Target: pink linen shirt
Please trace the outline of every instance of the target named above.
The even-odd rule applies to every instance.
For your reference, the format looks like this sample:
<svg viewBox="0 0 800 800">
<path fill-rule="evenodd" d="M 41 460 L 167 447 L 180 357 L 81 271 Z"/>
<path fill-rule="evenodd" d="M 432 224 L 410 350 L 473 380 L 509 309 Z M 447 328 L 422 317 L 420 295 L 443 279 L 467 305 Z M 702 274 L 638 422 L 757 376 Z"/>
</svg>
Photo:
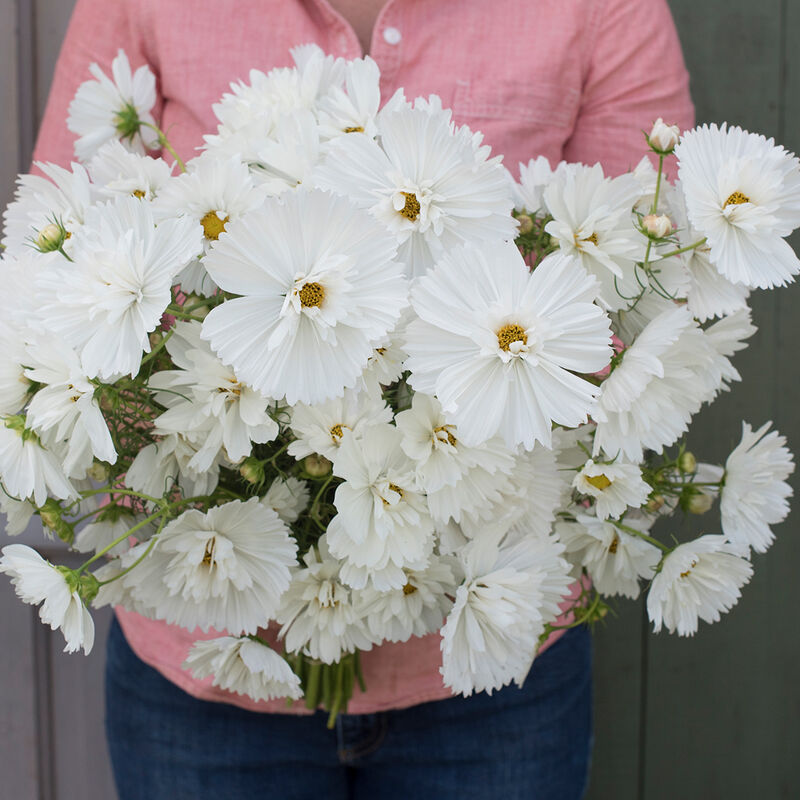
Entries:
<svg viewBox="0 0 800 800">
<path fill-rule="evenodd" d="M 659 116 L 685 130 L 694 123 L 687 76 L 676 32 L 665 0 L 424 0 L 390 0 L 378 14 L 369 51 L 380 68 L 382 97 L 388 98 L 401 86 L 409 98 L 437 93 L 459 123 L 483 132 L 486 141 L 516 176 L 518 163 L 542 154 L 549 159 L 601 163 L 608 174 L 619 174 L 636 165 L 646 150 L 642 133 Z M 191 157 L 205 134 L 217 128 L 211 107 L 236 79 L 248 80 L 249 70 L 291 65 L 290 47 L 314 41 L 328 53 L 351 59 L 363 55 L 354 29 L 324 0 L 79 0 L 60 55 L 34 158 L 64 164 L 73 159 L 73 136 L 66 128 L 67 108 L 79 84 L 89 78 L 88 65 L 96 61 L 107 73 L 119 47 L 126 51 L 134 68 L 146 62 L 157 75 L 159 98 L 154 113 L 183 159 Z M 354 695 L 348 711 L 359 714 L 407 706 L 451 696 L 440 675 L 440 635 L 433 634 L 401 644 L 384 644 L 361 656 L 368 691 Z M 139 657 L 187 692 L 202 699 L 233 703 L 255 711 L 305 712 L 299 703 L 288 709 L 285 701 L 259 702 L 211 686 L 211 679 L 197 680 L 180 667 L 193 641 L 220 634 L 185 631 L 117 608 L 117 614 L 127 640 Z"/>
</svg>

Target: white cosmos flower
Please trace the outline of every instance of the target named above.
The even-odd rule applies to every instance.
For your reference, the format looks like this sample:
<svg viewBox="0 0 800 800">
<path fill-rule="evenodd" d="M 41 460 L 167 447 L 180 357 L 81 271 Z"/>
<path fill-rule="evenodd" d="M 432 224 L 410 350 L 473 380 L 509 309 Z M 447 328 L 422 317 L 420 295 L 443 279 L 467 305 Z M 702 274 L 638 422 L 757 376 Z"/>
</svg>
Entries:
<svg viewBox="0 0 800 800">
<path fill-rule="evenodd" d="M 578 256 L 583 267 L 599 280 L 598 293 L 603 303 L 613 311 L 628 305 L 624 298 L 636 296 L 640 292 L 635 273 L 635 263 L 644 259 L 645 240 L 632 223 L 632 208 L 642 191 L 638 182 L 632 175 L 623 175 L 613 179 L 605 177 L 601 166 L 597 164 L 591 167 L 580 164 L 566 164 L 557 171 L 544 193 L 544 201 L 553 219 L 546 225 L 546 231 L 557 241 L 563 253 Z"/>
<path fill-rule="evenodd" d="M 698 411 L 703 403 L 712 400 L 725 385 L 723 381 L 739 379 L 724 353 L 740 347 L 720 331 L 718 339 L 701 331 L 684 307 L 673 307 L 662 313 L 649 323 L 631 346 L 625 350 L 621 361 L 602 384 L 602 395 L 594 414 L 597 424 L 594 446 L 595 457 L 601 450 L 612 460 L 621 453 L 629 461 L 640 462 L 645 448 L 661 453 L 664 447 L 673 444 L 686 430 L 692 415 Z M 738 321 L 734 327 L 742 334 L 750 328 Z"/>
<path fill-rule="evenodd" d="M 276 68 L 267 73 L 252 69 L 249 74 L 249 83 L 239 82 L 231 85 L 232 92 L 224 94 L 219 103 L 213 106 L 214 112 L 221 124 L 220 136 L 235 131 L 260 117 L 275 118 L 298 109 L 311 109 L 315 107 L 319 98 L 325 96 L 331 87 L 341 85 L 345 66 L 344 60 L 328 56 L 316 45 L 304 45 L 290 50 L 296 68 Z M 206 137 L 206 141 L 213 141 L 217 137 Z"/>
<path fill-rule="evenodd" d="M 162 497 L 177 483 L 187 496 L 200 496 L 212 493 L 218 484 L 220 466 L 226 459 L 221 443 L 218 452 L 212 456 L 210 465 L 202 470 L 195 467 L 200 453 L 203 465 L 208 461 L 207 442 L 213 428 L 218 427 L 214 420 L 209 419 L 205 428 L 198 429 L 190 435 L 171 433 L 155 428 L 154 435 L 163 437 L 157 442 L 146 446 L 139 451 L 125 476 L 125 483 L 129 488 L 151 496 Z"/>
<path fill-rule="evenodd" d="M 267 396 L 284 397 L 291 406 L 298 402 L 313 404 L 342 394 L 345 388 L 354 386 L 375 346 L 394 327 L 406 302 L 407 285 L 400 266 L 393 261 L 396 246 L 374 221 L 346 200 L 320 191 L 299 191 L 280 199 L 270 199 L 259 209 L 230 224 L 228 232 L 206 257 L 206 268 L 220 288 L 241 295 L 213 309 L 203 323 L 203 336 L 224 362 L 231 365 L 239 378 Z"/>
<path fill-rule="evenodd" d="M 556 522 L 555 530 L 557 537 L 565 544 L 567 553 L 581 566 L 585 567 L 598 591 L 607 596 L 621 595 L 632 598 L 638 597 L 640 590 L 639 579 L 651 580 L 662 554 L 658 547 L 620 528 L 613 523 L 585 514 L 577 514 L 577 522 Z M 625 517 L 625 526 L 647 534 L 652 523 L 645 518 Z"/>
<path fill-rule="evenodd" d="M 184 216 L 190 219 L 202 234 L 203 254 L 207 253 L 225 230 L 230 221 L 237 219 L 263 202 L 264 192 L 257 187 L 247 167 L 236 157 L 223 159 L 207 153 L 188 161 L 186 172 L 173 178 L 163 186 L 153 208 L 157 219 L 165 219 Z M 191 262 L 175 279 L 185 293 L 195 292 L 206 296 L 212 295 L 217 287 L 208 275 L 201 260 Z"/>
<path fill-rule="evenodd" d="M 206 632 L 210 627 L 235 633 L 254 633 L 274 616 L 281 598 L 290 583 L 290 567 L 296 563 L 296 543 L 276 513 L 259 502 L 257 497 L 244 502 L 236 500 L 212 508 L 206 513 L 196 510 L 187 511 L 167 525 L 160 535 L 156 545 L 139 566 L 124 579 L 131 588 L 134 599 L 149 609 L 152 617 L 190 629 L 197 627 Z"/>
<path fill-rule="evenodd" d="M 355 438 L 360 438 L 369 427 L 391 422 L 393 416 L 392 411 L 386 404 L 376 387 L 367 391 L 345 390 L 342 396 L 316 405 L 297 404 L 291 410 L 291 430 L 297 438 L 289 445 L 288 453 L 298 460 L 316 452 L 331 460 L 335 460 L 344 431 L 350 431 Z"/>
<path fill-rule="evenodd" d="M 572 485 L 580 493 L 594 498 L 595 503 L 594 507 L 596 515 L 600 519 L 611 517 L 618 518 L 629 508 L 640 508 L 647 500 L 652 488 L 643 480 L 640 467 L 623 461 L 605 462 L 596 462 L 589 458 L 575 476 Z"/>
<path fill-rule="evenodd" d="M 39 610 L 40 619 L 52 629 L 60 628 L 66 640 L 64 651 L 71 653 L 82 649 L 87 656 L 93 647 L 95 630 L 92 618 L 76 591 L 70 588 L 65 576 L 58 568 L 46 561 L 33 548 L 20 544 L 12 544 L 3 548 L 0 560 L 0 571 L 9 575 L 19 597 L 25 602 L 33 605 L 42 604 Z"/>
<path fill-rule="evenodd" d="M 308 504 L 310 494 L 307 482 L 289 475 L 286 479 L 277 478 L 273 481 L 265 494 L 261 499 L 262 504 L 273 509 L 284 522 L 288 524 L 295 522 Z"/>
<path fill-rule="evenodd" d="M 0 415 L 14 415 L 22 410 L 26 403 L 31 386 L 31 382 L 26 375 L 24 340 L 24 333 L 11 330 L 7 331 L 0 328 Z"/>
<path fill-rule="evenodd" d="M 396 415 L 396 426 L 403 433 L 402 447 L 407 456 L 415 462 L 419 483 L 426 493 L 434 492 L 447 485 L 454 486 L 475 466 L 481 466 L 486 472 L 493 473 L 499 470 L 503 473 L 510 472 L 514 464 L 514 454 L 498 439 L 490 440 L 477 447 L 466 447 L 458 441 L 457 431 L 454 425 L 448 424 L 438 399 L 417 391 L 413 396 L 411 408 Z"/>
<path fill-rule="evenodd" d="M 687 293 L 688 306 L 693 316 L 701 322 L 716 317 L 730 314 L 747 307 L 747 301 L 750 291 L 747 286 L 734 283 L 719 272 L 710 259 L 710 248 L 707 243 L 691 250 L 683 255 L 690 281 Z M 694 230 L 688 220 L 685 197 L 679 183 L 676 191 L 671 193 L 672 211 L 677 227 L 677 234 L 680 248 L 696 244 L 705 237 Z"/>
<path fill-rule="evenodd" d="M 169 183 L 173 168 L 162 159 L 139 155 L 131 152 L 115 139 L 104 144 L 87 165 L 92 181 L 102 195 L 113 198 L 119 195 L 126 196 L 132 195 L 146 201 L 153 201 L 159 194 L 163 187 Z"/>
<path fill-rule="evenodd" d="M 543 586 L 551 587 L 549 566 L 560 572 L 564 595 L 569 590 L 569 565 L 558 555 L 563 548 L 553 540 L 533 536 L 524 538 L 510 546 L 497 547 L 489 538 L 471 543 L 460 554 L 466 579 L 457 590 L 455 603 L 442 630 L 443 674 L 444 683 L 458 693 L 468 696 L 474 691 L 493 691 L 515 680 L 522 683 L 529 669 L 538 645 L 538 639 L 546 624 L 556 618 Z"/>
<path fill-rule="evenodd" d="M 46 501 L 49 494 L 59 499 L 70 499 L 77 496 L 75 489 L 67 477 L 63 467 L 54 453 L 43 446 L 37 436 L 29 429 L 25 430 L 25 420 L 21 417 L 8 417 L 0 425 L 0 481 L 8 494 L 19 500 L 31 499 L 37 506 L 42 506 Z"/>
<path fill-rule="evenodd" d="M 498 159 L 485 159 L 485 153 L 475 147 L 472 133 L 466 128 L 454 128 L 450 120 L 450 112 L 441 110 L 440 103 L 419 104 L 414 108 L 400 107 L 396 110 L 382 112 L 380 122 L 380 144 L 365 136 L 342 136 L 332 141 L 327 156 L 315 172 L 315 185 L 346 196 L 362 208 L 366 209 L 395 236 L 400 247 L 399 256 L 413 276 L 423 275 L 441 254 L 464 242 L 483 243 L 514 239 L 516 224 L 510 213 L 513 207 L 512 182 Z"/>
<path fill-rule="evenodd" d="M 549 534 L 557 510 L 562 505 L 569 490 L 570 475 L 560 469 L 553 451 L 541 445 L 537 445 L 530 451 L 521 451 L 516 457 L 512 469 L 498 489 L 499 497 L 493 496 L 473 507 L 465 497 L 461 525 L 467 538 L 479 538 L 488 529 L 504 532 L 513 526 L 518 526 L 530 533 L 543 538 Z"/>
<path fill-rule="evenodd" d="M 319 111 L 320 133 L 326 138 L 333 138 L 342 134 L 361 133 L 372 139 L 378 134 L 376 119 L 380 103 L 380 71 L 375 61 L 368 56 L 346 62 L 344 73 L 344 88 L 332 86 L 329 92 L 321 98 L 318 105 Z"/>
<path fill-rule="evenodd" d="M 794 493 L 786 480 L 794 470 L 793 456 L 786 446 L 786 439 L 775 431 L 769 431 L 770 421 L 754 432 L 748 423 L 743 422 L 741 441 L 727 458 L 721 494 L 721 516 L 723 533 L 732 544 L 747 548 L 751 547 L 757 552 L 764 553 L 775 539 L 769 526 L 781 522 L 789 512 L 788 498 Z"/>
<path fill-rule="evenodd" d="M 407 354 L 402 346 L 406 324 L 414 316 L 410 308 L 406 308 L 400 321 L 392 333 L 379 342 L 368 360 L 357 384 L 357 388 L 367 391 L 374 391 L 381 392 L 383 386 L 388 386 L 401 378 Z"/>
<path fill-rule="evenodd" d="M 86 168 L 73 162 L 71 171 L 51 163 L 35 162 L 35 166 L 45 175 L 20 175 L 17 180 L 17 188 L 14 201 L 3 211 L 4 233 L 0 243 L 5 249 L 4 254 L 18 256 L 29 250 L 32 242 L 36 242 L 45 229 L 55 224 L 62 226 L 67 233 L 76 235 L 83 223 L 86 213 L 96 199 L 96 189 L 92 186 Z M 67 237 L 62 242 L 65 251 L 70 252 L 73 242 Z"/>
<path fill-rule="evenodd" d="M 720 127 L 704 125 L 684 134 L 675 152 L 679 162 L 678 170 L 689 219 L 695 231 L 708 240 L 710 261 L 729 281 L 751 288 L 770 288 L 787 284 L 800 270 L 800 262 L 784 238 L 800 225 L 800 161 L 770 139 L 724 124 Z"/>
<path fill-rule="evenodd" d="M 278 195 L 287 190 L 297 188 L 300 184 L 311 185 L 312 172 L 320 157 L 320 134 L 316 119 L 310 110 L 299 109 L 276 120 L 272 134 L 269 138 L 257 142 L 254 160 L 249 163 L 254 179 L 265 192 L 272 196 Z"/>
<path fill-rule="evenodd" d="M 329 523 L 327 536 L 331 554 L 345 561 L 341 578 L 355 588 L 364 588 L 369 578 L 375 588 L 382 591 L 403 586 L 406 582 L 404 568 L 420 569 L 426 566 L 434 544 L 434 528 L 424 497 L 417 489 L 414 465 L 401 448 L 402 435 L 398 429 L 386 423 L 368 428 L 360 440 L 346 431 L 334 460 L 333 473 L 345 480 L 336 489 L 334 503 L 338 513 Z"/>
<path fill-rule="evenodd" d="M 429 564 L 423 571 L 406 570 L 406 582 L 403 586 L 381 593 L 370 586 L 361 593 L 362 610 L 375 639 L 395 642 L 405 642 L 412 636 L 422 636 L 440 629 L 454 602 L 447 595 L 455 595 L 456 583 L 450 559 L 433 555 Z"/>
<path fill-rule="evenodd" d="M 27 413 L 28 425 L 50 443 L 66 441 L 66 457 L 63 465 L 67 476 L 83 478 L 94 458 L 112 464 L 116 463 L 117 455 L 112 438 L 98 402 L 94 397 L 95 387 L 87 378 L 77 355 L 72 349 L 54 337 L 43 338 L 28 346 L 28 363 L 32 365 L 25 373 L 26 377 L 42 385 L 31 400 Z"/>
<path fill-rule="evenodd" d="M 572 257 L 554 253 L 541 262 L 532 274 L 513 243 L 480 248 L 466 247 L 449 251 L 430 274 L 418 280 L 412 290 L 412 304 L 419 317 L 408 326 L 406 337 L 407 367 L 411 372 L 410 383 L 415 389 L 436 396 L 466 445 L 476 445 L 499 434 L 510 448 L 522 443 L 529 450 L 536 440 L 550 447 L 552 422 L 573 427 L 586 421 L 600 389 L 574 373 L 594 373 L 606 366 L 611 356 L 609 319 L 594 303 L 596 283 Z"/>
<path fill-rule="evenodd" d="M 5 532 L 9 536 L 16 536 L 25 531 L 35 511 L 35 506 L 27 500 L 20 501 L 10 497 L 0 488 L 0 512 L 4 519 Z"/>
<path fill-rule="evenodd" d="M 245 162 L 258 162 L 258 150 L 263 143 L 274 136 L 276 124 L 285 116 L 299 110 L 315 110 L 318 104 L 334 87 L 341 86 L 344 77 L 345 63 L 343 59 L 325 55 L 317 45 L 309 44 L 293 48 L 290 52 L 295 62 L 295 68 L 274 68 L 268 74 L 254 69 L 249 72 L 249 84 L 241 81 L 231 84 L 231 92 L 224 94 L 219 103 L 213 106 L 214 113 L 220 123 L 216 134 L 205 136 L 206 148 L 224 157 L 239 154 Z"/>
<path fill-rule="evenodd" d="M 134 198 L 119 198 L 114 203 L 95 206 L 86 214 L 86 224 L 73 251 L 73 262 L 50 270 L 38 277 L 37 286 L 42 295 L 42 320 L 48 329 L 78 351 L 87 376 L 111 380 L 123 374 L 135 375 L 139 369 L 143 353 L 150 350 L 148 334 L 155 329 L 171 299 L 171 288 L 175 275 L 200 250 L 200 233 L 188 219 L 166 220 L 156 227 L 149 205 Z"/>
<path fill-rule="evenodd" d="M 330 555 L 327 543 L 327 535 L 323 534 L 314 547 L 310 548 L 303 558 L 306 566 L 294 571 L 289 589 L 284 595 L 276 619 L 282 626 L 279 635 L 285 641 L 286 651 L 293 653 L 302 652 L 327 664 L 335 663 L 345 654 L 360 650 L 370 650 L 375 640 L 368 631 L 359 592 L 344 584 L 340 575 L 341 562 Z"/>
<path fill-rule="evenodd" d="M 699 618 L 708 623 L 717 622 L 723 612 L 730 610 L 739 600 L 741 587 L 750 581 L 753 570 L 749 561 L 735 554 L 733 547 L 723 535 L 704 535 L 694 541 L 678 546 L 665 559 L 659 572 L 653 580 L 647 598 L 647 609 L 649 618 L 658 633 L 664 624 L 671 634 L 677 630 L 679 636 L 692 636 L 697 631 Z"/>
<path fill-rule="evenodd" d="M 70 104 L 66 127 L 79 137 L 75 142 L 75 154 L 80 161 L 88 161 L 105 142 L 117 139 L 133 152 L 144 154 L 146 148 L 153 146 L 156 136 L 146 128 L 140 128 L 137 121 L 155 124 L 151 113 L 156 101 L 156 83 L 154 74 L 145 64 L 133 72 L 126 54 L 120 49 L 111 64 L 112 77 L 107 76 L 95 62 L 90 65 L 89 70 L 94 78 L 81 84 Z"/>
<path fill-rule="evenodd" d="M 208 640 L 202 640 L 194 643 L 183 665 L 184 669 L 189 669 L 197 680 L 213 675 L 212 685 L 258 700 L 269 700 L 281 697 L 299 699 L 302 695 L 299 678 L 292 671 L 288 663 L 266 644 L 247 637 L 226 636 Z"/>
<path fill-rule="evenodd" d="M 540 156 L 529 161 L 527 165 L 520 163 L 519 168 L 520 180 L 514 185 L 515 197 L 515 210 L 533 215 L 544 211 L 543 195 L 546 188 L 553 179 L 554 173 L 549 161 L 545 156 Z M 561 167 L 560 163 L 557 168 Z"/>
<path fill-rule="evenodd" d="M 231 369 L 223 364 L 202 339 L 200 322 L 178 322 L 166 347 L 178 369 L 154 373 L 149 380 L 149 386 L 157 390 L 156 399 L 168 409 L 154 421 L 159 431 L 194 436 L 204 430 L 206 435 L 203 444 L 189 464 L 195 471 L 202 472 L 209 468 L 223 446 L 230 461 L 236 463 L 248 456 L 254 443 L 267 443 L 278 435 L 279 427 L 269 414 L 270 400 L 240 381 Z"/>
</svg>

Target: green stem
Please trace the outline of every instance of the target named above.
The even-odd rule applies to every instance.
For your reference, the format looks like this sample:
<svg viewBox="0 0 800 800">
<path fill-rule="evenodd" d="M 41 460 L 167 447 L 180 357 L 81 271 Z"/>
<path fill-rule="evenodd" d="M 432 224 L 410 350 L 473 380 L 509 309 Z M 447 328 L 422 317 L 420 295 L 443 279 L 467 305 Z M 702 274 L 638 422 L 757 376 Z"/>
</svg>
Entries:
<svg viewBox="0 0 800 800">
<path fill-rule="evenodd" d="M 105 581 L 100 581 L 98 585 L 102 586 L 111 583 L 123 577 L 136 567 L 148 556 L 155 544 L 159 535 L 163 529 L 166 523 L 166 518 L 163 518 L 156 532 L 151 539 L 144 553 L 132 564 L 113 577 Z M 130 535 L 130 530 L 127 534 Z"/>
<path fill-rule="evenodd" d="M 668 553 L 673 549 L 662 543 L 656 539 L 630 526 L 625 525 L 621 522 L 615 520 L 611 520 L 612 524 L 624 532 L 642 539 L 661 549 L 663 552 Z"/>
<path fill-rule="evenodd" d="M 153 348 L 150 353 L 142 358 L 140 367 L 144 365 L 155 357 L 165 346 L 174 333 L 175 328 L 172 328 Z"/>
<path fill-rule="evenodd" d="M 695 243 L 670 252 L 661 256 L 652 263 L 657 263 L 662 260 L 670 258 L 698 248 L 702 246 L 707 242 L 707 238 L 705 236 L 704 238 Z"/>
<path fill-rule="evenodd" d="M 658 204 L 660 194 L 665 156 L 663 154 L 659 156 L 659 163 L 655 193 L 651 210 L 651 214 L 657 214 Z"/>
<path fill-rule="evenodd" d="M 179 168 L 182 173 L 186 173 L 186 165 L 177 153 L 162 129 L 155 125 L 144 121 L 140 121 L 140 125 L 151 129 L 158 134 L 158 142 L 161 147 L 166 149 L 173 157 Z"/>
<path fill-rule="evenodd" d="M 126 540 L 137 531 L 141 529 L 159 517 L 164 515 L 168 507 L 164 507 L 154 514 L 146 518 L 118 537 L 103 549 L 99 551 L 92 557 L 79 567 L 77 571 L 78 573 L 82 572 L 86 569 L 94 562 L 106 554 L 115 547 Z"/>
</svg>

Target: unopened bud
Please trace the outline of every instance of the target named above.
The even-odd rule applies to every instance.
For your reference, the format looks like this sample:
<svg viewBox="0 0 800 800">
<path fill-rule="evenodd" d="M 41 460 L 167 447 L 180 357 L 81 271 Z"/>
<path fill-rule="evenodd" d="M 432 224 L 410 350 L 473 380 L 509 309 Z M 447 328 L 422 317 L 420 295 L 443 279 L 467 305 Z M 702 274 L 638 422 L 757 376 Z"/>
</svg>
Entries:
<svg viewBox="0 0 800 800">
<path fill-rule="evenodd" d="M 685 451 L 680 454 L 678 461 L 678 468 L 683 473 L 694 473 L 697 469 L 697 463 L 694 454 L 690 451 Z"/>
<path fill-rule="evenodd" d="M 61 520 L 61 509 L 57 502 L 50 497 L 39 510 L 39 514 L 43 525 L 51 530 L 55 530 Z"/>
<path fill-rule="evenodd" d="M 74 527 L 62 519 L 62 510 L 57 501 L 50 497 L 39 510 L 39 515 L 44 526 L 48 529 L 52 531 L 63 541 L 71 545 L 74 540 Z"/>
<path fill-rule="evenodd" d="M 519 234 L 524 235 L 529 234 L 534 228 L 533 220 L 530 215 L 523 213 L 517 216 L 517 220 L 519 224 Z"/>
<path fill-rule="evenodd" d="M 322 477 L 326 475 L 331 471 L 332 465 L 331 461 L 319 454 L 311 454 L 304 459 L 303 466 L 306 472 L 313 477 Z"/>
<path fill-rule="evenodd" d="M 208 299 L 195 294 L 191 294 L 185 297 L 183 304 L 184 308 L 191 308 L 191 313 L 193 317 L 202 320 L 210 313 L 210 309 L 206 303 Z"/>
<path fill-rule="evenodd" d="M 645 506 L 645 508 L 648 512 L 653 513 L 657 512 L 663 507 L 665 502 L 665 498 L 661 495 L 655 495 L 649 499 Z"/>
<path fill-rule="evenodd" d="M 710 495 L 698 492 L 691 495 L 686 506 L 687 510 L 693 514 L 703 514 L 710 510 L 715 499 Z"/>
<path fill-rule="evenodd" d="M 662 155 L 666 155 L 672 153 L 679 141 L 680 137 L 680 130 L 678 126 L 672 125 L 667 125 L 660 116 L 654 124 L 652 129 L 648 137 L 648 142 L 651 148 L 656 152 Z"/>
<path fill-rule="evenodd" d="M 49 223 L 41 229 L 36 240 L 36 245 L 41 252 L 50 252 L 58 250 L 63 244 L 66 237 L 66 231 L 60 226 L 54 223 Z"/>
<path fill-rule="evenodd" d="M 665 215 L 659 215 L 651 214 L 644 217 L 642 221 L 643 228 L 649 236 L 660 239 L 665 237 L 672 233 L 673 229 L 673 224 L 669 217 Z"/>
<path fill-rule="evenodd" d="M 239 471 L 242 477 L 251 484 L 255 485 L 263 483 L 265 476 L 263 463 L 258 459 L 251 456 L 245 459 L 241 465 Z"/>
<path fill-rule="evenodd" d="M 108 479 L 110 471 L 107 465 L 101 462 L 95 461 L 90 467 L 88 471 L 88 476 L 93 480 L 100 482 L 104 482 Z"/>
</svg>

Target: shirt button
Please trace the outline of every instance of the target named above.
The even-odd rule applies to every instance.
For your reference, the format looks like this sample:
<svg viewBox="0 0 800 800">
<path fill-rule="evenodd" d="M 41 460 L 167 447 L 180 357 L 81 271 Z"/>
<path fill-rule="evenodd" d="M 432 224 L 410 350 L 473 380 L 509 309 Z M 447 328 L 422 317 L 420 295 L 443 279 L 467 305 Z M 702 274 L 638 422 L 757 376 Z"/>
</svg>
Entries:
<svg viewBox="0 0 800 800">
<path fill-rule="evenodd" d="M 398 29 L 394 27 L 386 27 L 383 32 L 383 37 L 386 43 L 390 45 L 398 45 L 402 38 L 402 35 Z"/>
</svg>

